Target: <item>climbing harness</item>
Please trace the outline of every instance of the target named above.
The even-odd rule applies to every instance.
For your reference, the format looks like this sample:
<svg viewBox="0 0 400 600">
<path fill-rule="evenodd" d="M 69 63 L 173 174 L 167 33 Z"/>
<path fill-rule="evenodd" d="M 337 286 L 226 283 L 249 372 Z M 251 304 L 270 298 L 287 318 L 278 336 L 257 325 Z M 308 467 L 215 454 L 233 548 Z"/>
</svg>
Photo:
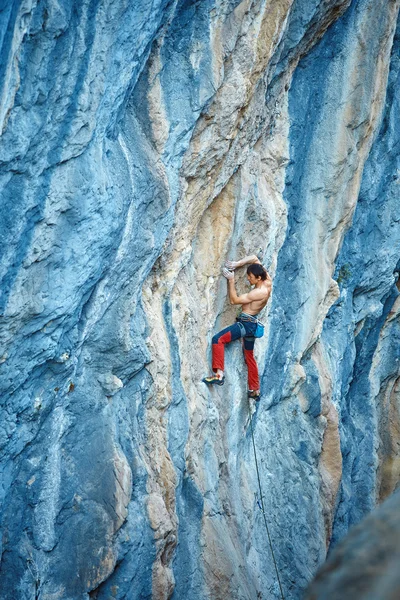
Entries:
<svg viewBox="0 0 400 600">
<path fill-rule="evenodd" d="M 236 320 L 241 328 L 243 328 L 244 332 L 243 337 L 246 333 L 244 325 L 241 323 L 246 322 L 250 322 L 256 324 L 256 327 L 253 333 L 248 337 L 253 337 L 258 338 L 263 337 L 264 333 L 264 324 L 255 316 L 246 313 L 242 312 L 237 316 Z"/>
<path fill-rule="evenodd" d="M 267 521 L 265 511 L 259 471 L 253 428 L 251 411 L 250 410 L 250 403 L 248 403 L 248 409 L 251 428 L 252 439 L 255 461 L 259 489 L 260 499 L 257 499 L 257 503 L 259 507 L 263 514 L 265 526 L 271 552 L 279 586 L 282 600 L 285 600 L 284 595 L 282 589 L 279 573 L 276 562 L 271 538 Z"/>
</svg>

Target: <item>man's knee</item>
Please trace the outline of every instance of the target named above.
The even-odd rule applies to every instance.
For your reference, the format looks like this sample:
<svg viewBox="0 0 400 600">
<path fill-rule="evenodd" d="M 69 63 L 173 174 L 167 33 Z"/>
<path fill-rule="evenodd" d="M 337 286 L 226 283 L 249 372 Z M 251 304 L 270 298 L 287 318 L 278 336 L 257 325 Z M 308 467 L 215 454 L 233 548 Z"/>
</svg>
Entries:
<svg viewBox="0 0 400 600">
<path fill-rule="evenodd" d="M 212 344 L 223 344 L 228 343 L 232 340 L 232 336 L 230 331 L 227 331 L 221 335 L 221 332 L 213 336 L 212 340 Z"/>
<path fill-rule="evenodd" d="M 250 352 L 250 351 L 252 352 L 254 348 L 255 337 L 245 337 L 244 340 L 244 347 L 245 351 Z"/>
</svg>

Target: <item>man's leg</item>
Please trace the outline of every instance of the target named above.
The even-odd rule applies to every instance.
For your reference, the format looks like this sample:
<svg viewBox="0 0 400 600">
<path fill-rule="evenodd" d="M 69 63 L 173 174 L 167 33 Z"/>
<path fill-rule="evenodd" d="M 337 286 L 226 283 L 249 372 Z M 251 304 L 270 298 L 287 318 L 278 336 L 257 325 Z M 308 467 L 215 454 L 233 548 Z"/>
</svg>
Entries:
<svg viewBox="0 0 400 600">
<path fill-rule="evenodd" d="M 248 387 L 249 391 L 259 392 L 260 387 L 259 380 L 258 367 L 256 361 L 254 357 L 254 349 L 255 337 L 245 337 L 243 341 L 244 349 L 244 356 L 248 371 Z"/>
<path fill-rule="evenodd" d="M 222 330 L 213 336 L 212 341 L 212 368 L 214 372 L 220 371 L 224 372 L 224 348 L 226 344 L 241 338 L 242 334 L 240 326 L 236 323 Z"/>
</svg>

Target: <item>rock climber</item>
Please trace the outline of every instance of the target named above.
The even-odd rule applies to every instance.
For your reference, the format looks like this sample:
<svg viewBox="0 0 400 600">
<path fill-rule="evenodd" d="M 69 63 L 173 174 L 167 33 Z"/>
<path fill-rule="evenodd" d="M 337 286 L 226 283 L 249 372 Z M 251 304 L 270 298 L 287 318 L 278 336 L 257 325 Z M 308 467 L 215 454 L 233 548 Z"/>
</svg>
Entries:
<svg viewBox="0 0 400 600">
<path fill-rule="evenodd" d="M 248 371 L 248 396 L 260 401 L 260 389 L 258 369 L 253 353 L 255 340 L 255 335 L 258 322 L 257 316 L 267 303 L 271 293 L 272 285 L 272 280 L 256 255 L 250 255 L 238 261 L 227 261 L 222 272 L 228 283 L 229 300 L 231 304 L 242 305 L 241 311 L 237 318 L 235 323 L 216 334 L 212 339 L 212 369 L 214 373 L 211 377 L 204 377 L 203 382 L 209 385 L 223 385 L 225 380 L 224 371 L 224 344 L 243 338 L 243 346 L 244 356 Z M 238 296 L 235 287 L 234 270 L 245 265 L 249 265 L 247 269 L 247 278 L 250 285 L 254 286 L 249 293 Z"/>
</svg>

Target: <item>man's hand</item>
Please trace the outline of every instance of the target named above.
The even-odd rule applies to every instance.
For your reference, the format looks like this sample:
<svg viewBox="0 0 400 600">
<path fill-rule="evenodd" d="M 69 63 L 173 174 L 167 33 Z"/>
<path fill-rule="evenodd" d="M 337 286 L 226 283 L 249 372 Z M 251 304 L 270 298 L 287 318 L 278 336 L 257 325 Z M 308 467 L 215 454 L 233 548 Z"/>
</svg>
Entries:
<svg viewBox="0 0 400 600">
<path fill-rule="evenodd" d="M 234 273 L 228 269 L 226 268 L 225 267 L 222 271 L 223 276 L 228 280 L 233 280 L 234 278 Z"/>
<path fill-rule="evenodd" d="M 240 265 L 239 261 L 226 261 L 225 263 L 225 267 L 229 270 L 233 270 L 239 267 Z"/>
</svg>

